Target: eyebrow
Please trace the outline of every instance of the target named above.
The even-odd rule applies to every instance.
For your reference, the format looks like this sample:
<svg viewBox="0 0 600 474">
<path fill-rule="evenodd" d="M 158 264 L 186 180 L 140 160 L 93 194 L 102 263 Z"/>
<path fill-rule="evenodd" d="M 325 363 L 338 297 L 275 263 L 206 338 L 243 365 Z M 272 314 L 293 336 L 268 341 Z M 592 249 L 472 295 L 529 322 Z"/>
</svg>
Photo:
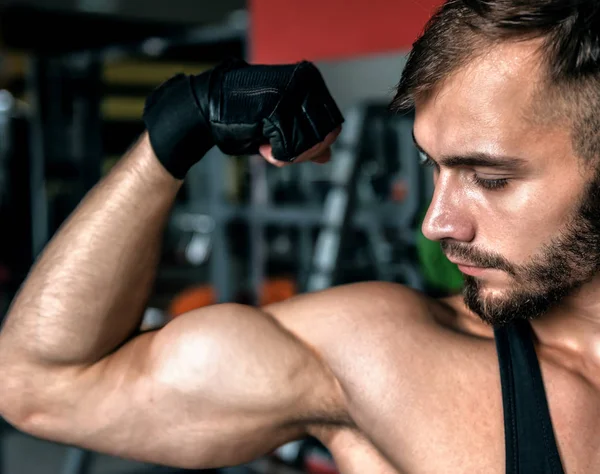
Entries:
<svg viewBox="0 0 600 474">
<path fill-rule="evenodd" d="M 482 167 L 495 168 L 507 170 L 512 170 L 524 167 L 528 163 L 524 159 L 515 157 L 478 152 L 458 156 L 456 155 L 443 157 L 436 161 L 441 165 L 448 168 L 455 168 L 463 166 L 474 167 Z M 421 147 L 417 141 L 413 130 L 412 136 L 415 147 L 422 153 L 431 159 L 429 154 Z"/>
</svg>

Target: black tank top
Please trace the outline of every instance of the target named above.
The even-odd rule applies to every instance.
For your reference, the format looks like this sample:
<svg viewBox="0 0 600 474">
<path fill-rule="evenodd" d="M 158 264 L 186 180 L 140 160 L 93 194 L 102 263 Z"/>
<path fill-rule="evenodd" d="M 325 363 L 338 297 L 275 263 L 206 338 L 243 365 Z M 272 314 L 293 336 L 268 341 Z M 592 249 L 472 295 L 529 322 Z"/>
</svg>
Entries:
<svg viewBox="0 0 600 474">
<path fill-rule="evenodd" d="M 495 329 L 495 341 L 499 360 L 503 400 L 507 474 L 564 474 L 554 434 L 541 373 L 533 342 L 533 335 L 529 322 L 520 320 L 505 327 Z"/>
</svg>

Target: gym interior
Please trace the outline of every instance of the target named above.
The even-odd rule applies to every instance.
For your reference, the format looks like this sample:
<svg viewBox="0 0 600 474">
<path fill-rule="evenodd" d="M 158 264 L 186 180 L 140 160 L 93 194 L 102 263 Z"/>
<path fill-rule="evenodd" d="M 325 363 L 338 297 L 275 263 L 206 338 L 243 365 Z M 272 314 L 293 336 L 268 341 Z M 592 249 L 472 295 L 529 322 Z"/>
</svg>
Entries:
<svg viewBox="0 0 600 474">
<path fill-rule="evenodd" d="M 175 73 L 197 74 L 232 56 L 268 65 L 306 60 L 315 62 L 346 119 L 341 136 L 333 146 L 331 162 L 276 168 L 258 156 L 226 156 L 217 148 L 190 170 L 167 224 L 158 272 L 142 323 L 142 330 L 162 327 L 185 312 L 208 305 L 225 302 L 264 305 L 336 285 L 371 280 L 398 282 L 437 297 L 461 291 L 462 277 L 456 266 L 447 260 L 438 245 L 424 238 L 420 227 L 433 192 L 432 169 L 421 166 L 412 135 L 412 116 L 392 114 L 388 106 L 412 43 L 440 0 L 367 1 L 311 0 L 281 2 L 277 0 L 163 1 L 91 0 L 0 1 L 0 313 L 1 320 L 39 253 L 89 190 L 109 172 L 145 128 L 141 119 L 146 95 Z M 24 434 L 0 419 L 0 474 L 128 474 L 185 472 L 163 466 L 148 465 L 38 439 Z M 337 473 L 336 466 L 326 449 L 311 438 L 280 446 L 273 454 L 246 465 L 209 472 L 249 474 Z"/>
</svg>

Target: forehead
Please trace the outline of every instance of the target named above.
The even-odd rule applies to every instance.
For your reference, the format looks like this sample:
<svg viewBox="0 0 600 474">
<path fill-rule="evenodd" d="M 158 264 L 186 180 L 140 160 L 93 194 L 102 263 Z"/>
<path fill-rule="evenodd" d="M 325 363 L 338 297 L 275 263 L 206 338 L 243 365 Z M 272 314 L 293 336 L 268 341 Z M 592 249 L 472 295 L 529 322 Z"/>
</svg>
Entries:
<svg viewBox="0 0 600 474">
<path fill-rule="evenodd" d="M 531 120 L 535 101 L 540 100 L 540 81 L 542 76 L 535 43 L 531 42 L 507 43 L 492 47 L 482 55 L 474 59 L 443 82 L 425 98 L 416 99 L 415 135 L 420 144 L 433 156 L 456 154 L 473 151 L 520 156 L 530 147 L 551 144 L 557 152 L 557 146 L 570 148 L 570 135 L 568 129 L 550 124 L 542 126 L 539 121 Z"/>
</svg>

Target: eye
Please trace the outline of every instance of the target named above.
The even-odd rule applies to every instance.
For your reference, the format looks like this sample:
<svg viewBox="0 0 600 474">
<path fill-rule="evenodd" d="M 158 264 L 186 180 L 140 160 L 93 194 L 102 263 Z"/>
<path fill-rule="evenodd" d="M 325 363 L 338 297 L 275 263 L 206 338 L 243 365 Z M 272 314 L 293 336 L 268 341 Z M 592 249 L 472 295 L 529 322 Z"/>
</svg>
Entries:
<svg viewBox="0 0 600 474">
<path fill-rule="evenodd" d="M 419 164 L 422 166 L 428 167 L 433 166 L 437 166 L 437 165 L 434 161 L 429 158 L 429 156 L 422 151 L 418 151 L 419 160 Z"/>
<path fill-rule="evenodd" d="M 509 178 L 489 179 L 485 179 L 480 177 L 474 173 L 471 178 L 474 183 L 478 186 L 484 189 L 489 190 L 499 190 L 507 186 L 509 182 Z M 420 165 L 426 167 L 435 167 L 436 170 L 439 171 L 439 165 L 434 161 L 425 153 L 419 149 L 418 153 Z"/>
<path fill-rule="evenodd" d="M 508 185 L 509 179 L 505 178 L 497 179 L 484 179 L 474 174 L 473 180 L 477 185 L 485 189 L 490 190 L 498 190 L 503 188 Z"/>
</svg>

